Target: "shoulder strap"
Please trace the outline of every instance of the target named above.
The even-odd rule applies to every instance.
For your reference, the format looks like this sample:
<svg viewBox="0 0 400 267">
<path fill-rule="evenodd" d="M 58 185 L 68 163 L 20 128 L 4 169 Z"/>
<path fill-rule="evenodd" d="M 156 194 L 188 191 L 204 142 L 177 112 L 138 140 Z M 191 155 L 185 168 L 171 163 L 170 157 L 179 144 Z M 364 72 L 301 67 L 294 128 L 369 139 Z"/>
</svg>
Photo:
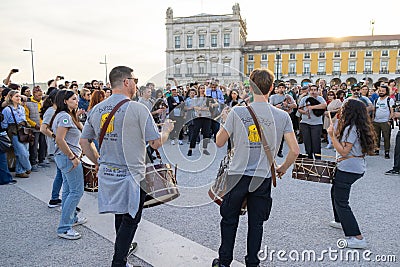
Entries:
<svg viewBox="0 0 400 267">
<path fill-rule="evenodd" d="M 99 138 L 99 152 L 106 132 L 106 130 L 112 118 L 118 109 L 125 103 L 130 101 L 130 99 L 125 99 L 121 101 L 113 108 L 113 109 L 109 114 L 106 119 L 101 130 Z"/>
<path fill-rule="evenodd" d="M 257 131 L 262 141 L 264 150 L 270 164 L 273 186 L 276 187 L 276 183 L 275 164 L 274 166 L 275 161 L 274 160 L 269 146 L 265 137 L 264 133 L 261 128 L 259 124 L 258 120 L 251 106 L 246 106 L 246 107 L 250 113 L 255 124 L 257 129 Z"/>
<path fill-rule="evenodd" d="M 11 106 L 7 106 L 10 108 L 13 119 L 16 125 L 17 125 L 17 123 L 13 110 Z"/>
</svg>

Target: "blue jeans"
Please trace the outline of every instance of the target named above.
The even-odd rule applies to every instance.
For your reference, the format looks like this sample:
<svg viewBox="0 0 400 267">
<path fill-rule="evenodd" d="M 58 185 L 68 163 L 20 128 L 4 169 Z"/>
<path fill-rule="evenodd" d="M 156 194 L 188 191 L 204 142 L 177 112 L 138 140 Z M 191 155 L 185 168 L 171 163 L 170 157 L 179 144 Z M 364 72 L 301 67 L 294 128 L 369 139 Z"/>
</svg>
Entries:
<svg viewBox="0 0 400 267">
<path fill-rule="evenodd" d="M 17 135 L 13 135 L 12 138 L 12 142 L 16 159 L 16 174 L 21 174 L 31 170 L 31 165 L 29 159 L 29 153 L 28 148 L 29 144 L 27 143 L 23 143 L 19 142 L 18 137 Z"/>
<path fill-rule="evenodd" d="M 72 161 L 69 160 L 67 156 L 61 153 L 55 156 L 55 160 L 57 167 L 61 170 L 63 182 L 62 203 L 62 212 L 59 226 L 56 233 L 63 233 L 71 229 L 73 224 L 77 219 L 77 215 L 76 208 L 84 192 L 84 185 L 83 168 L 80 162 L 76 168 L 72 169 L 73 166 Z"/>
<path fill-rule="evenodd" d="M 56 175 L 53 182 L 51 197 L 51 200 L 55 200 L 59 199 L 59 195 L 63 181 L 62 174 L 61 170 L 57 167 L 56 171 Z"/>
<path fill-rule="evenodd" d="M 7 157 L 5 152 L 0 152 L 0 185 L 7 184 L 12 181 L 12 177 L 9 171 L 8 166 Z"/>
</svg>

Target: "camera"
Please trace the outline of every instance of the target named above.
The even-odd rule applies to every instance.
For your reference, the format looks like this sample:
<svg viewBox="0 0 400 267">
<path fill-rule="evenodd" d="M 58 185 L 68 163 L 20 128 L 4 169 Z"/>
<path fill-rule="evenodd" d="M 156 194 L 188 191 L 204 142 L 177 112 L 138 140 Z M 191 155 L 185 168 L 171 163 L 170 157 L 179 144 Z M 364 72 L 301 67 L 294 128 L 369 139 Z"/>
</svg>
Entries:
<svg viewBox="0 0 400 267">
<path fill-rule="evenodd" d="M 174 78 L 172 77 L 168 77 L 168 80 L 174 80 Z"/>
<path fill-rule="evenodd" d="M 62 80 L 64 79 L 64 76 L 58 76 L 59 79 Z"/>
<path fill-rule="evenodd" d="M 12 73 L 16 73 L 19 72 L 19 69 L 12 69 Z"/>
</svg>

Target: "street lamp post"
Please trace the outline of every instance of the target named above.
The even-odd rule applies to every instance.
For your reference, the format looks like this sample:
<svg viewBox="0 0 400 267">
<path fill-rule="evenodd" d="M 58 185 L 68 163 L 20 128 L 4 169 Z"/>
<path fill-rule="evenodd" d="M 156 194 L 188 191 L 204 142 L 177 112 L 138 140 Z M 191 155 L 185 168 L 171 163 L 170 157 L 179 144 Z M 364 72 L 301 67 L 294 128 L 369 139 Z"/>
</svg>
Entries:
<svg viewBox="0 0 400 267">
<path fill-rule="evenodd" d="M 281 53 L 280 48 L 277 48 L 276 55 L 277 64 L 276 69 L 276 80 L 280 80 L 279 77 L 279 69 L 280 59 Z"/>
<path fill-rule="evenodd" d="M 32 73 L 33 85 L 33 89 L 35 86 L 35 82 L 34 67 L 33 50 L 33 43 L 31 38 L 30 41 L 30 49 L 23 49 L 24 52 L 31 52 L 31 61 Z"/>
<path fill-rule="evenodd" d="M 99 63 L 105 65 L 105 84 L 109 83 L 108 82 L 107 77 L 108 72 L 107 67 L 108 62 L 107 64 L 106 54 L 105 57 L 104 62 L 101 62 Z"/>
</svg>

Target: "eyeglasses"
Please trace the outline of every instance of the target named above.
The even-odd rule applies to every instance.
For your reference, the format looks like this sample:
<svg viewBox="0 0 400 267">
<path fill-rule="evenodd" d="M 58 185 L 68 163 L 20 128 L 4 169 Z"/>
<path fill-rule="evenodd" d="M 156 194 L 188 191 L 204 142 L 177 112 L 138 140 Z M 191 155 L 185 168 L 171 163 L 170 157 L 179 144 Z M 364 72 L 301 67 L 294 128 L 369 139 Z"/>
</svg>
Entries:
<svg viewBox="0 0 400 267">
<path fill-rule="evenodd" d="M 361 91 L 361 89 L 359 88 L 355 88 L 357 89 L 351 89 L 351 91 Z"/>
<path fill-rule="evenodd" d="M 334 96 L 334 94 L 328 94 L 328 96 Z"/>
<path fill-rule="evenodd" d="M 130 77 L 126 78 L 132 80 L 136 83 L 137 85 L 138 83 L 138 78 Z"/>
</svg>

